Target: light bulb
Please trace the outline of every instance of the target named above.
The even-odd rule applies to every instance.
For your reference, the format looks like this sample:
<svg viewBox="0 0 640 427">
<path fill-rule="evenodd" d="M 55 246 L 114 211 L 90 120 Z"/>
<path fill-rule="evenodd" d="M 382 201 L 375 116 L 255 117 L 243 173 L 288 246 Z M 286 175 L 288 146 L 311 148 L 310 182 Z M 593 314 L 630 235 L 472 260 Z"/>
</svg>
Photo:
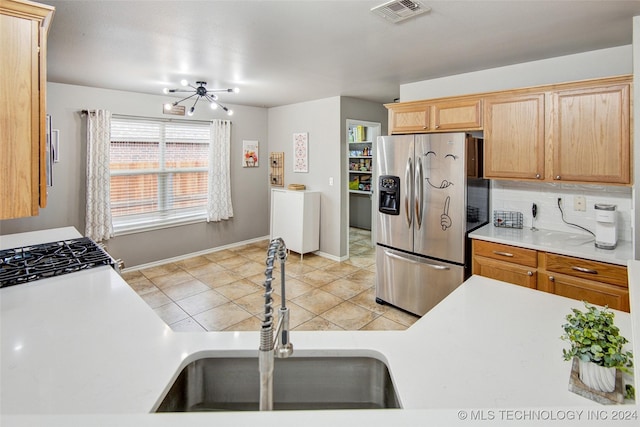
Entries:
<svg viewBox="0 0 640 427">
<path fill-rule="evenodd" d="M 163 91 L 164 94 L 168 94 L 169 93 L 169 89 L 168 88 L 164 88 Z"/>
<path fill-rule="evenodd" d="M 210 105 L 210 106 L 212 110 L 216 110 L 218 107 L 218 106 L 215 102 L 211 102 Z"/>
<path fill-rule="evenodd" d="M 168 111 L 172 110 L 173 105 L 170 103 L 165 103 L 164 105 L 164 109 Z"/>
<path fill-rule="evenodd" d="M 186 79 L 182 79 L 180 83 L 181 83 L 182 86 L 188 86 L 188 81 Z"/>
<path fill-rule="evenodd" d="M 193 116 L 195 109 L 194 107 L 191 107 L 188 112 L 188 114 L 189 116 Z"/>
<path fill-rule="evenodd" d="M 232 110 L 228 110 L 227 113 L 230 117 L 231 116 L 233 115 L 233 111 Z"/>
<path fill-rule="evenodd" d="M 234 94 L 235 93 L 239 93 L 239 90 L 241 90 L 237 87 L 233 89 Z"/>
</svg>

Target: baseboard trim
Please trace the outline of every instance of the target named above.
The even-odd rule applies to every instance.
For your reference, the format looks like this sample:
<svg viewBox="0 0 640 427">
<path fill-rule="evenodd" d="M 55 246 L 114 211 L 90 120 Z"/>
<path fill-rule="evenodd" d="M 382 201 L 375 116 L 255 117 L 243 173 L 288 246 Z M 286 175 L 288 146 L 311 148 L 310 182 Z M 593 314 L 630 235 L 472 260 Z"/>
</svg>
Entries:
<svg viewBox="0 0 640 427">
<path fill-rule="evenodd" d="M 181 261 L 185 259 L 208 254 L 245 245 L 255 243 L 260 241 L 269 240 L 269 235 L 261 237 L 255 238 L 213 248 L 174 257 L 152 262 L 125 268 L 121 270 L 121 273 L 160 266 L 169 263 Z M 266 250 L 265 252 L 265 258 L 266 256 Z"/>
</svg>

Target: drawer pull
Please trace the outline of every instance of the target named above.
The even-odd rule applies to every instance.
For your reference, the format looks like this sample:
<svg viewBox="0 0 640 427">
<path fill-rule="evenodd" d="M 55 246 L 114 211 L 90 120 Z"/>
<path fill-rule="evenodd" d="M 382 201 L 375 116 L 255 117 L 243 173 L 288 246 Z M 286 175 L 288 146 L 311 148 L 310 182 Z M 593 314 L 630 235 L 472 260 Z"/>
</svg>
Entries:
<svg viewBox="0 0 640 427">
<path fill-rule="evenodd" d="M 494 254 L 503 256 L 508 257 L 513 257 L 514 255 L 510 253 L 506 252 L 498 251 L 493 251 Z"/>
<path fill-rule="evenodd" d="M 533 276 L 533 273 L 530 271 L 528 271 L 527 274 L 529 276 Z"/>
<path fill-rule="evenodd" d="M 553 276 L 549 276 L 549 280 L 550 282 L 554 282 L 555 281 L 555 277 Z"/>
<path fill-rule="evenodd" d="M 597 270 L 594 270 L 582 267 L 572 266 L 572 269 L 579 272 L 591 274 L 598 274 Z"/>
</svg>

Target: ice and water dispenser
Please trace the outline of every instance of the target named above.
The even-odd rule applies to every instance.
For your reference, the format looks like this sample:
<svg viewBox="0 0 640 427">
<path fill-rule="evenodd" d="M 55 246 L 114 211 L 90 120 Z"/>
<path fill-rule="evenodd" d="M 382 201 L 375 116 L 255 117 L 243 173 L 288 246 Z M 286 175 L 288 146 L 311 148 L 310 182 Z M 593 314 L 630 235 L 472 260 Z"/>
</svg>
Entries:
<svg viewBox="0 0 640 427">
<path fill-rule="evenodd" d="M 378 208 L 379 212 L 390 215 L 399 215 L 400 211 L 400 178 L 397 176 L 387 175 L 383 175 L 379 177 L 378 187 L 379 199 Z"/>
</svg>

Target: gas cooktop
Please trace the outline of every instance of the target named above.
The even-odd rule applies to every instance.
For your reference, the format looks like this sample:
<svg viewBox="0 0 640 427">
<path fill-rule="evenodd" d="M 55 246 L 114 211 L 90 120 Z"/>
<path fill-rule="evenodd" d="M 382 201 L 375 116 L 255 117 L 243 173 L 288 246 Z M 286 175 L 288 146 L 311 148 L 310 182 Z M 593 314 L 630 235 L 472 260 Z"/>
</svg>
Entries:
<svg viewBox="0 0 640 427">
<path fill-rule="evenodd" d="M 70 273 L 105 265 L 115 266 L 115 260 L 90 238 L 84 237 L 73 239 L 4 250 L 0 250 L 0 288 L 29 282 L 41 279 Z"/>
</svg>

